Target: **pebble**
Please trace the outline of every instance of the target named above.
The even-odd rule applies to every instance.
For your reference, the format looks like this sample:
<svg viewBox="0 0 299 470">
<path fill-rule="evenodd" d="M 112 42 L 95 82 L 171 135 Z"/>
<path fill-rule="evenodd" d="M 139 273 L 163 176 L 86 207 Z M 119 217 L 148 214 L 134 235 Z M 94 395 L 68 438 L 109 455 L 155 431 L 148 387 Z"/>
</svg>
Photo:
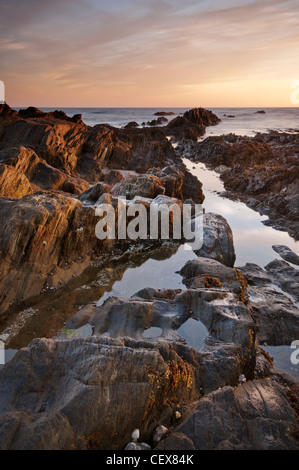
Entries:
<svg viewBox="0 0 299 470">
<path fill-rule="evenodd" d="M 139 429 L 135 429 L 132 434 L 131 437 L 134 442 L 135 442 L 139 439 L 140 435 L 140 433 Z"/>
<path fill-rule="evenodd" d="M 160 442 L 163 437 L 167 434 L 168 430 L 165 426 L 161 425 L 162 426 L 158 426 L 156 429 L 153 439 L 154 442 Z"/>
</svg>

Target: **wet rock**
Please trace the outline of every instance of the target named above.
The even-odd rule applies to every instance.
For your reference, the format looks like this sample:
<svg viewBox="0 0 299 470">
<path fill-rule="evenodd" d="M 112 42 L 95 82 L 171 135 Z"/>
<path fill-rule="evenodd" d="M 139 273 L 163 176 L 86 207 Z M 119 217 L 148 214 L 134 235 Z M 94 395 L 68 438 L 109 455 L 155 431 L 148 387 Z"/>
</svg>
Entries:
<svg viewBox="0 0 299 470">
<path fill-rule="evenodd" d="M 225 166 L 227 171 L 221 171 L 221 175 L 225 188 L 229 193 L 229 197 L 233 192 L 245 203 L 249 202 L 249 206 L 263 214 L 269 215 L 272 225 L 280 229 L 287 230 L 293 238 L 299 239 L 298 223 L 299 219 L 299 168 L 297 155 L 298 151 L 298 133 L 289 134 L 285 133 L 279 133 L 271 131 L 267 134 L 258 134 L 254 137 L 237 136 L 232 134 L 216 137 L 210 137 L 201 142 L 190 144 L 181 144 L 179 149 L 182 154 L 194 161 L 200 161 L 206 164 L 209 168 L 214 169 Z M 253 199 L 258 202 L 251 203 Z"/>
<path fill-rule="evenodd" d="M 165 193 L 167 196 L 177 198 L 181 200 L 192 199 L 193 203 L 200 204 L 204 201 L 204 195 L 202 189 L 202 183 L 194 176 L 189 172 L 184 164 L 180 163 L 164 167 L 162 170 L 155 168 L 149 169 L 148 172 L 157 176 L 160 180 L 165 189 Z"/>
<path fill-rule="evenodd" d="M 78 117 L 70 118 L 62 112 L 47 113 L 31 108 L 26 111 L 26 120 L 16 113 L 9 112 L 3 104 L 0 119 L 1 136 L 0 141 L 0 150 L 11 147 L 20 146 L 28 147 L 35 151 L 38 157 L 46 161 L 49 165 L 73 175 L 77 174 L 91 182 L 97 182 L 104 166 L 114 169 L 121 169 L 121 168 L 144 171 L 153 166 L 161 165 L 161 167 L 178 160 L 170 143 L 167 139 L 163 130 L 157 128 L 137 129 L 133 128 L 127 129 L 120 129 L 105 125 L 99 125 L 92 127 L 87 127 Z"/>
<path fill-rule="evenodd" d="M 144 442 L 140 443 L 140 446 L 141 450 L 149 451 L 151 450 L 151 446 L 146 443 L 142 443 Z"/>
<path fill-rule="evenodd" d="M 234 266 L 236 257 L 233 240 L 233 234 L 231 229 L 225 218 L 217 214 L 209 213 L 203 215 L 203 246 L 194 252 L 199 256 L 215 259 L 227 266 Z"/>
<path fill-rule="evenodd" d="M 124 196 L 128 199 L 132 199 L 137 196 L 154 199 L 157 196 L 165 193 L 165 189 L 162 184 L 161 180 L 155 176 L 146 174 L 147 175 L 141 175 L 129 177 L 118 183 L 112 188 L 111 193 L 114 196 Z"/>
<path fill-rule="evenodd" d="M 162 440 L 159 449 L 185 450 L 185 444 L 189 450 L 192 445 L 198 450 L 298 450 L 298 443 L 295 438 L 297 425 L 296 413 L 289 398 L 288 389 L 284 387 L 275 381 L 255 380 L 241 385 L 234 390 L 230 387 L 225 387 L 209 394 L 199 401 L 196 411 L 192 413 L 185 423 L 174 429 L 174 439 L 171 434 L 165 441 L 164 446 Z"/>
<path fill-rule="evenodd" d="M 299 270 L 291 266 L 287 262 L 280 260 L 275 260 L 268 264 L 265 268 L 267 272 L 271 277 L 276 284 L 278 284 L 281 289 L 289 294 L 299 303 Z"/>
<path fill-rule="evenodd" d="M 266 343 L 270 345 L 290 345 L 294 339 L 298 336 L 299 332 L 298 322 L 299 318 L 299 313 L 298 306 L 277 287 L 278 284 L 287 292 L 291 293 L 298 292 L 298 287 L 299 271 L 295 270 L 282 261 L 277 261 L 269 264 L 265 271 L 261 268 L 255 265 L 249 264 L 240 269 L 242 273 L 248 281 L 249 306 L 252 312 L 252 316 L 257 326 L 257 337 L 260 344 Z"/>
<path fill-rule="evenodd" d="M 193 443 L 191 439 L 188 438 L 185 434 L 178 432 L 172 432 L 169 436 L 162 440 L 155 448 L 155 450 L 163 451 L 184 450 L 196 450 Z"/>
<path fill-rule="evenodd" d="M 109 193 L 110 191 L 110 186 L 101 182 L 99 182 L 91 187 L 87 190 L 78 196 L 78 199 L 86 204 L 93 204 L 95 205 L 100 198 L 104 193 Z"/>
<path fill-rule="evenodd" d="M 13 110 L 8 104 L 4 103 L 0 104 L 0 116 L 2 117 L 6 117 L 17 116 L 17 111 Z"/>
<path fill-rule="evenodd" d="M 26 195 L 34 192 L 34 188 L 33 188 L 25 175 L 19 171 L 14 168 L 4 164 L 0 162 L 0 197 L 21 198 Z"/>
<path fill-rule="evenodd" d="M 6 197 L 19 198 L 25 195 L 30 194 L 39 190 L 58 190 L 73 194 L 77 194 L 88 188 L 89 184 L 78 176 L 74 177 L 63 172 L 53 167 L 38 157 L 32 149 L 23 147 L 15 147 L 0 151 L 0 167 L 3 172 L 3 178 L 0 182 L 0 188 L 1 196 Z"/>
<path fill-rule="evenodd" d="M 210 265 L 214 264 L 213 269 L 232 270 L 224 276 L 230 279 L 226 287 L 210 290 L 205 287 L 193 288 L 185 291 L 175 290 L 169 290 L 144 289 L 128 299 L 116 298 L 109 298 L 102 307 L 90 306 L 90 310 L 94 310 L 94 315 L 88 312 L 88 321 L 93 327 L 94 334 L 112 337 L 129 337 L 141 340 L 149 328 L 161 329 L 159 336 L 152 337 L 150 341 L 158 347 L 168 341 L 175 347 L 179 348 L 181 355 L 197 367 L 197 381 L 205 392 L 213 390 L 228 383 L 237 385 L 239 377 L 243 374 L 248 378 L 253 377 L 255 362 L 254 337 L 254 324 L 247 308 L 240 299 L 241 282 L 236 280 L 236 271 L 212 260 L 207 259 L 205 269 L 202 257 L 198 259 L 206 273 Z M 194 349 L 185 345 L 187 341 L 180 336 L 179 328 L 191 318 L 202 323 L 206 328 L 201 328 L 198 334 L 198 347 L 202 341 L 203 345 Z M 76 315 L 76 328 L 80 323 L 80 311 Z"/>
<path fill-rule="evenodd" d="M 153 121 L 148 121 L 147 124 L 149 126 L 157 126 L 162 125 L 167 122 L 168 122 L 168 119 L 163 116 L 162 116 L 157 119 L 151 120 Z"/>
<path fill-rule="evenodd" d="M 35 339 L 29 347 L 21 350 L 0 372 L 0 440 L 2 449 L 69 449 L 73 448 L 98 449 L 123 449 L 130 440 L 132 429 L 142 423 L 142 435 L 147 441 L 158 424 L 154 416 L 158 416 L 162 409 L 166 418 L 171 416 L 171 409 L 165 409 L 164 400 L 188 399 L 194 395 L 194 379 L 191 366 L 184 364 L 185 370 L 189 372 L 192 385 L 183 380 L 178 380 L 173 388 L 169 363 L 182 360 L 167 345 L 160 351 L 152 347 L 150 343 L 127 340 L 91 337 L 86 339 L 60 340 Z"/>
<path fill-rule="evenodd" d="M 131 442 L 127 444 L 124 450 L 127 451 L 134 451 L 138 450 L 137 451 L 141 450 L 141 446 L 135 442 Z"/>
<path fill-rule="evenodd" d="M 163 128 L 140 128 L 120 129 L 105 125 L 99 125 L 89 129 L 89 133 L 86 137 L 78 161 L 78 171 L 87 178 L 97 179 L 99 172 L 104 166 L 113 169 L 123 169 L 135 171 L 142 173 L 155 166 L 163 167 L 170 163 L 171 164 L 178 160 L 170 142 L 166 138 Z"/>
<path fill-rule="evenodd" d="M 299 256 L 286 246 L 280 245 L 275 245 L 272 247 L 275 252 L 276 252 L 286 261 L 296 265 L 299 265 Z"/>
<path fill-rule="evenodd" d="M 189 288 L 210 288 L 222 290 L 226 290 L 226 292 L 234 293 L 241 301 L 245 302 L 248 300 L 247 285 L 246 280 L 238 270 L 230 267 L 227 267 L 213 259 L 200 257 L 186 263 L 184 267 L 180 271 L 180 273 L 183 277 L 183 283 Z"/>
<path fill-rule="evenodd" d="M 156 116 L 168 116 L 175 115 L 175 113 L 173 112 L 161 111 L 163 112 L 157 112 L 153 114 Z"/>
<path fill-rule="evenodd" d="M 194 108 L 184 113 L 183 117 L 189 121 L 198 125 L 207 126 L 212 126 L 217 125 L 220 121 L 221 123 L 221 119 L 212 112 L 203 108 Z"/>
<path fill-rule="evenodd" d="M 102 251 L 103 243 L 95 237 L 95 227 L 98 220 L 95 216 L 93 208 L 85 207 L 77 200 L 58 193 L 44 192 L 38 192 L 33 195 L 26 196 L 20 200 L 4 198 L 0 198 L 0 215 L 2 223 L 0 230 L 0 287 L 1 313 L 8 308 L 11 301 L 21 301 L 38 294 L 47 287 L 57 286 L 61 274 L 67 281 L 74 272 L 79 273 L 83 271 L 90 260 L 94 250 L 94 257 Z M 64 269 L 65 262 L 74 263 L 72 268 Z M 55 277 L 51 275 L 54 268 L 56 273 Z"/>
<path fill-rule="evenodd" d="M 190 140 L 197 141 L 199 137 L 203 136 L 205 133 L 205 126 L 196 124 L 192 122 L 190 122 L 185 118 L 181 116 L 178 116 L 168 123 L 166 127 L 166 134 L 174 138 L 179 141 L 182 140 Z"/>
<path fill-rule="evenodd" d="M 133 122 L 130 122 L 124 126 L 125 129 L 134 128 L 140 127 L 139 126 L 139 124 L 135 121 L 131 121 Z"/>
<path fill-rule="evenodd" d="M 185 112 L 183 116 L 179 116 L 170 121 L 166 128 L 166 134 L 173 137 L 177 140 L 190 140 L 197 141 L 199 137 L 203 136 L 205 133 L 206 126 L 217 125 L 221 120 L 212 112 L 202 108 L 195 108 Z"/>
</svg>

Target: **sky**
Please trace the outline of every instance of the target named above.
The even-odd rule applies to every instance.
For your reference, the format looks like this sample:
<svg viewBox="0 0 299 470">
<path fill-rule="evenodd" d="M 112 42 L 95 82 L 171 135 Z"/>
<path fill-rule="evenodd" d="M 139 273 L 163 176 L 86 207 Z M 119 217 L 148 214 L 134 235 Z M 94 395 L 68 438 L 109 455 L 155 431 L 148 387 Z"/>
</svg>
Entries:
<svg viewBox="0 0 299 470">
<path fill-rule="evenodd" d="M 0 0 L 0 78 L 5 84 L 6 102 L 12 106 L 69 107 L 244 107 L 291 106 L 292 83 L 299 79 L 299 0 L 212 0 L 4 0 Z"/>
</svg>

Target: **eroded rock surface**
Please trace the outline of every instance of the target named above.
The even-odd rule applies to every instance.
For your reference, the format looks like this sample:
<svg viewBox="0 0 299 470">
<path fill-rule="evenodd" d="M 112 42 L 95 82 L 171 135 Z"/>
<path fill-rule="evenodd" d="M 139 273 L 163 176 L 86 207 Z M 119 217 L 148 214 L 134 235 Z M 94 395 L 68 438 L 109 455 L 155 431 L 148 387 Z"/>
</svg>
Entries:
<svg viewBox="0 0 299 470">
<path fill-rule="evenodd" d="M 209 394 L 200 400 L 195 411 L 187 418 L 186 422 L 176 428 L 174 433 L 169 436 L 156 447 L 157 450 L 165 450 L 170 448 L 174 450 L 191 449 L 206 450 L 298 450 L 299 445 L 296 436 L 298 425 L 298 418 L 291 396 L 296 394 L 298 399 L 298 385 L 291 389 L 282 385 L 276 381 L 254 380 L 241 385 L 235 389 L 228 386 Z"/>
<path fill-rule="evenodd" d="M 128 339 L 115 339 L 91 337 L 86 339 L 70 340 L 34 340 L 28 348 L 22 349 L 0 373 L 0 449 L 53 449 L 122 449 L 130 439 L 132 430 L 142 425 L 142 436 L 146 441 L 157 424 L 157 418 L 163 410 L 164 417 L 171 416 L 171 408 L 166 406 L 167 401 L 192 399 L 197 396 L 194 368 L 189 364 L 181 359 L 170 345 L 164 344 L 157 348 L 146 342 L 139 342 Z"/>
</svg>

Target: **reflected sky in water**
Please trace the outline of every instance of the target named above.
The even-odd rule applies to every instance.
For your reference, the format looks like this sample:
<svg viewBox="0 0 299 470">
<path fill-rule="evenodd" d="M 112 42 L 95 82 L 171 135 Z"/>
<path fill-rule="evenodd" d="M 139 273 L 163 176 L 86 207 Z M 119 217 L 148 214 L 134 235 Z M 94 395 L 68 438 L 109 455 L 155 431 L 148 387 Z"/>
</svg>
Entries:
<svg viewBox="0 0 299 470">
<path fill-rule="evenodd" d="M 233 231 L 235 248 L 237 257 L 236 262 L 236 266 L 242 266 L 249 262 L 257 264 L 262 267 L 280 256 L 272 250 L 272 245 L 278 244 L 287 246 L 295 252 L 299 253 L 299 243 L 289 236 L 287 232 L 281 232 L 266 226 L 261 222 L 268 218 L 265 216 L 261 216 L 256 212 L 249 208 L 243 202 L 234 201 L 221 197 L 217 192 L 225 191 L 223 184 L 217 173 L 206 169 L 205 165 L 201 163 L 196 164 L 186 159 L 184 161 L 188 168 L 203 184 L 203 191 L 205 195 L 204 207 L 207 212 L 212 212 L 223 215 L 227 220 Z"/>
</svg>

